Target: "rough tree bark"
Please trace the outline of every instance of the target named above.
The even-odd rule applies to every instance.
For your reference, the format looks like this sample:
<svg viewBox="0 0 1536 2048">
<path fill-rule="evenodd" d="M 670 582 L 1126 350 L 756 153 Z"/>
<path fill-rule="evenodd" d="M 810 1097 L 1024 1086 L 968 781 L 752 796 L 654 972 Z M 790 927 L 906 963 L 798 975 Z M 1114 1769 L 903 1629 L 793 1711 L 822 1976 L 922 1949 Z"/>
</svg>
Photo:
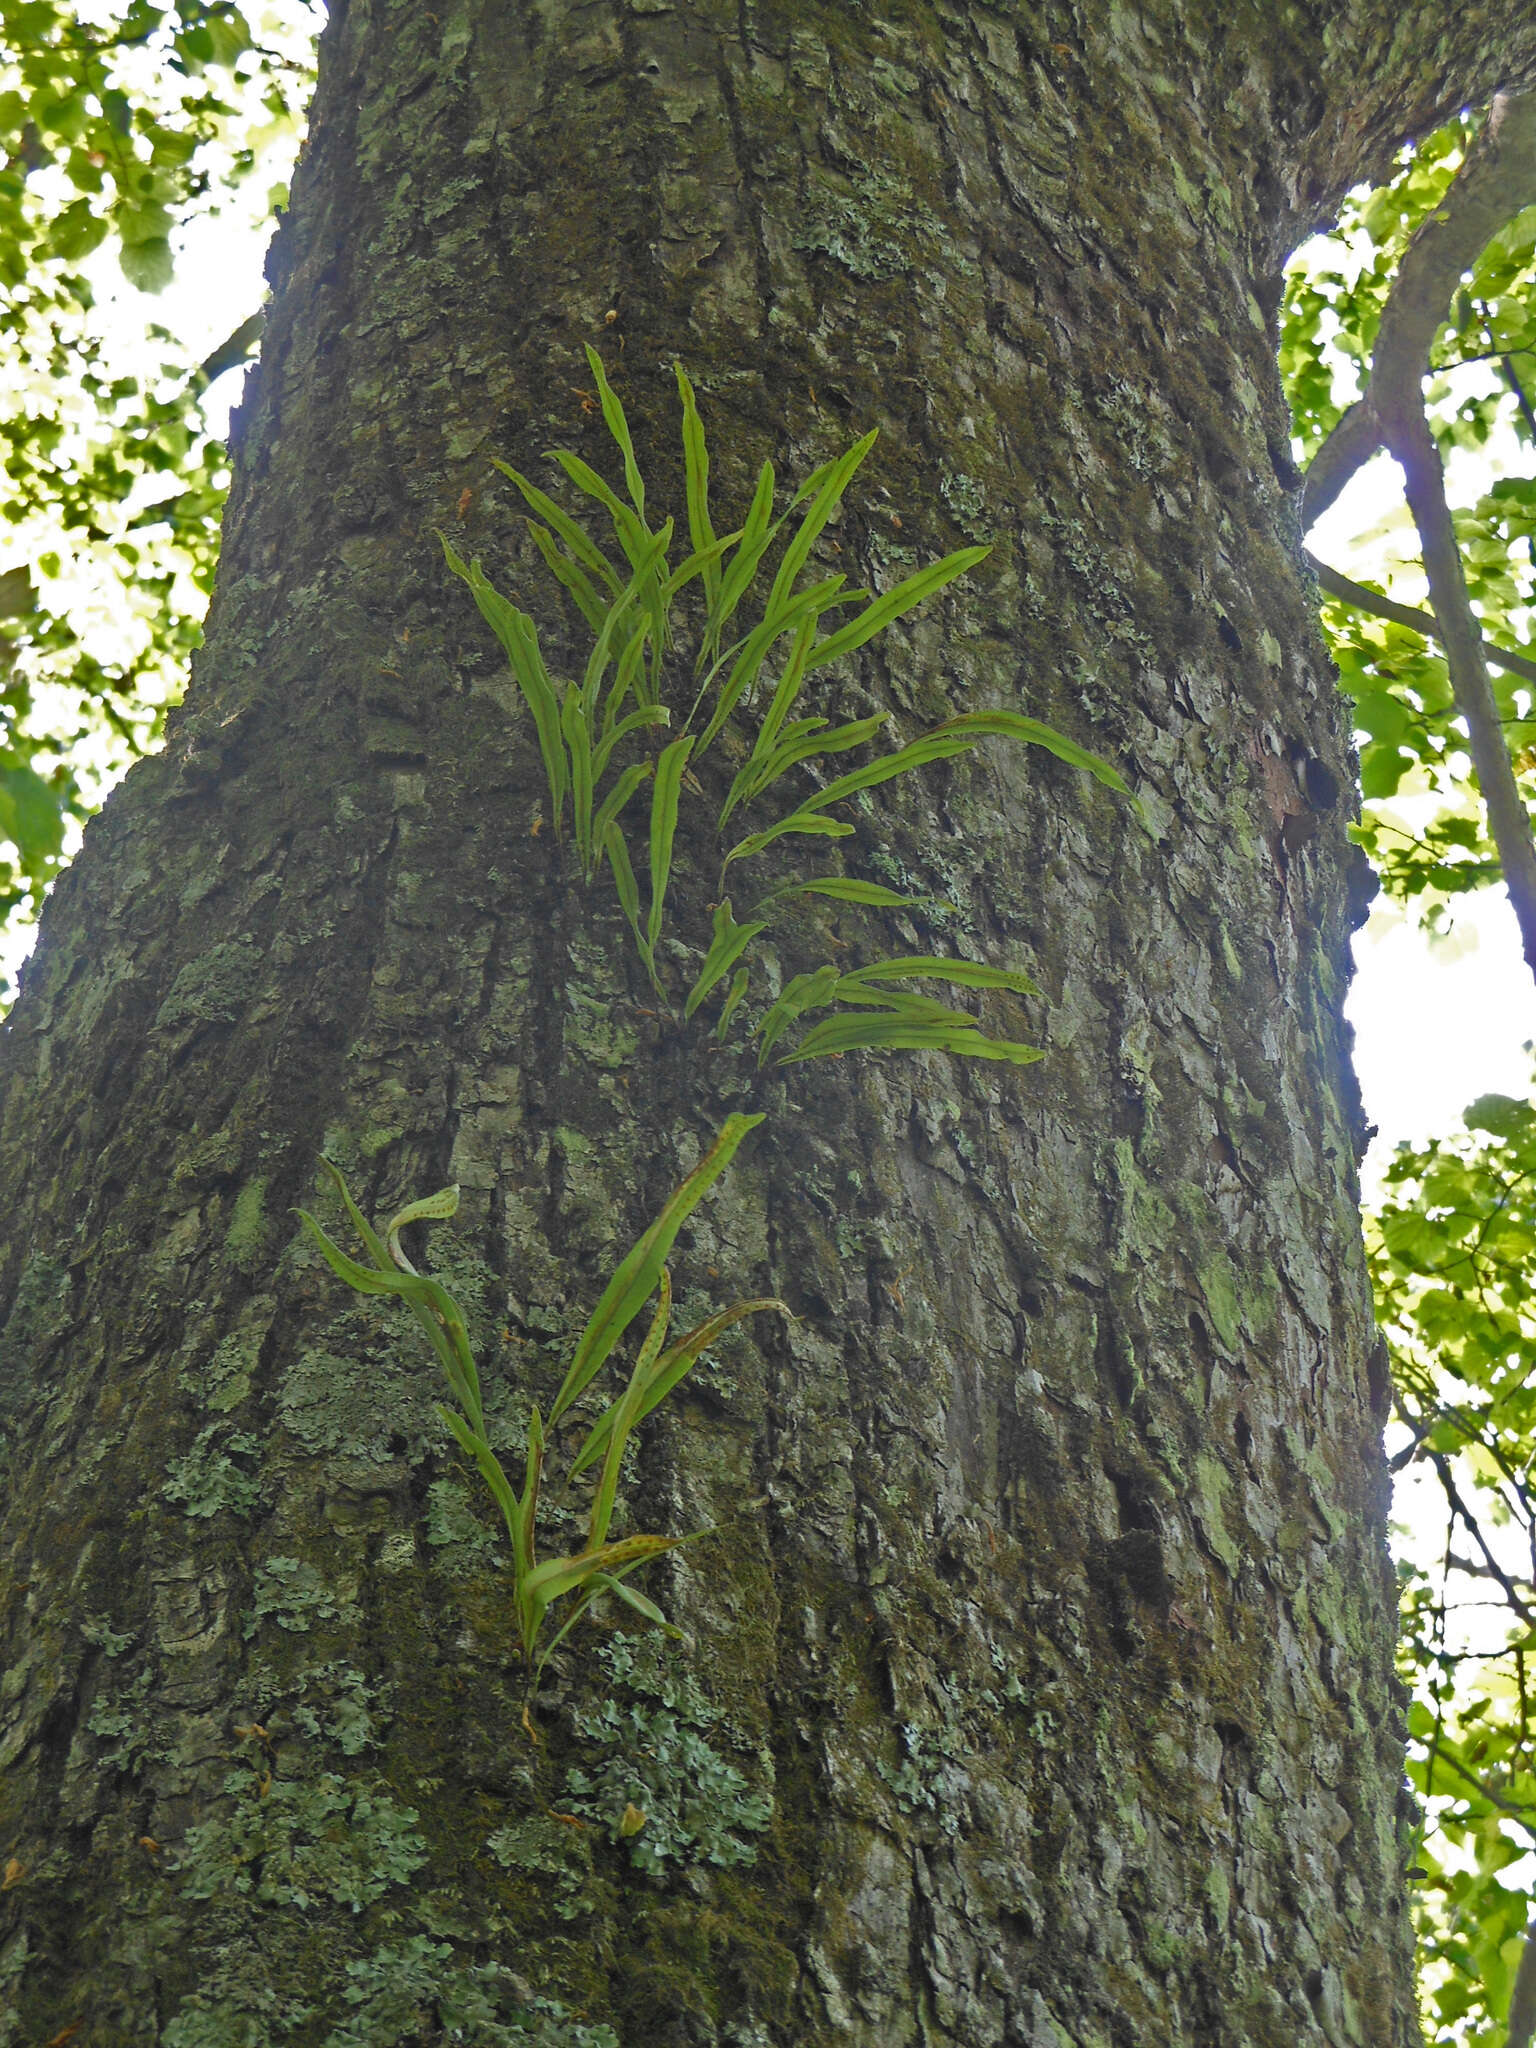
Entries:
<svg viewBox="0 0 1536 2048">
<path fill-rule="evenodd" d="M 1340 1016 L 1352 907 L 1348 744 L 1303 577 L 1273 328 L 1280 260 L 1340 191 L 1460 102 L 1536 76 L 1536 20 L 1519 5 L 1043 5 L 837 0 L 340 0 L 243 430 L 210 638 L 164 755 L 134 770 L 58 889 L 4 1047 L 0 1388 L 7 1516 L 0 1558 L 0 2041 L 99 2044 L 542 2042 L 964 2044 L 1389 2044 L 1413 2040 L 1380 1421 L 1385 1404 L 1354 1213 L 1361 1123 Z M 999 703 L 1050 718 L 1133 775 L 1155 830 L 1055 763 L 977 755 L 859 822 L 862 859 L 959 907 L 944 940 L 1034 972 L 1049 1059 L 1019 1073 L 909 1056 L 824 1063 L 765 1081 L 651 1014 L 609 897 L 575 891 L 534 819 L 542 785 L 527 722 L 430 530 L 443 525 L 559 620 L 490 453 L 532 470 L 553 443 L 606 459 L 579 395 L 586 339 L 608 354 L 650 475 L 676 474 L 675 357 L 699 382 L 721 500 L 738 507 L 763 456 L 797 478 L 873 422 L 883 437 L 836 535 L 840 560 L 876 583 L 976 537 L 996 552 L 843 691 L 907 721 Z M 325 1141 L 375 1210 L 457 1178 L 466 1200 L 433 1251 L 472 1309 L 497 1408 L 549 1384 L 606 1268 L 732 1106 L 773 1112 L 677 1263 L 691 1293 L 782 1292 L 802 1320 L 736 1340 L 677 1415 L 655 1417 L 629 1489 L 641 1526 L 683 1528 L 770 1501 L 659 1575 L 688 1638 L 664 1657 L 603 1625 L 555 1671 L 529 1745 L 491 1525 L 431 1412 L 435 1369 L 409 1329 L 346 1294 L 294 1236 Z M 650 1810 L 638 1836 L 605 1823 L 637 1789 Z"/>
</svg>

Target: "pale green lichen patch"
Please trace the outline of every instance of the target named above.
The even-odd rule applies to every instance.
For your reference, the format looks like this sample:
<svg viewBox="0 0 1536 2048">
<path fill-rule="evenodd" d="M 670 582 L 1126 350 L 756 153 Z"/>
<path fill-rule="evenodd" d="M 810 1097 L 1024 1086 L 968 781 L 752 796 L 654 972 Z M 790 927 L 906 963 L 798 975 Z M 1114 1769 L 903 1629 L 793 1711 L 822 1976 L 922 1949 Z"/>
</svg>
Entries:
<svg viewBox="0 0 1536 2048">
<path fill-rule="evenodd" d="M 266 1260 L 270 1229 L 265 1213 L 267 1176 L 256 1176 L 244 1184 L 237 1195 L 225 1236 L 226 1251 L 232 1263 L 241 1271 L 252 1271 L 261 1267 Z"/>
<path fill-rule="evenodd" d="M 329 1585 L 311 1565 L 299 1559 L 280 1555 L 265 1560 L 257 1569 L 253 1607 L 244 1618 L 244 1633 L 248 1640 L 256 1635 L 263 1622 L 269 1619 L 288 1633 L 306 1633 L 316 1624 L 354 1619 L 357 1610 L 354 1602 Z"/>
<path fill-rule="evenodd" d="M 235 940 L 218 944 L 186 964 L 177 975 L 155 1018 L 155 1029 L 164 1030 L 206 1023 L 233 1023 L 256 993 L 260 981 L 262 962 L 254 940 L 244 935 Z"/>
<path fill-rule="evenodd" d="M 255 1467 L 263 1448 L 259 1439 L 247 1432 L 230 1432 L 220 1423 L 202 1429 L 190 1450 L 170 1463 L 162 1495 L 190 1517 L 205 1519 L 225 1511 L 242 1516 L 249 1514 L 260 1493 L 260 1473 Z"/>
<path fill-rule="evenodd" d="M 177 1864 L 182 1892 L 192 1899 L 215 1901 L 244 1898 L 264 1904 L 308 1909 L 325 1901 L 358 1912 L 395 1885 L 405 1883 L 427 1860 L 426 1844 L 417 1830 L 417 1811 L 400 1805 L 381 1789 L 357 1786 L 329 1772 L 312 1779 L 285 1779 L 241 1769 L 226 1775 L 222 1790 L 231 1803 L 226 1814 L 194 1826 L 186 1836 Z"/>
<path fill-rule="evenodd" d="M 725 1717 L 708 1699 L 681 1661 L 654 1640 L 619 1634 L 597 1652 L 609 1680 L 620 1696 L 575 1707 L 571 1718 L 578 1737 L 595 1752 L 567 1771 L 565 1791 L 569 1808 L 604 1828 L 613 1841 L 626 1841 L 630 1860 L 641 1870 L 657 1872 L 668 1864 L 708 1863 L 724 1869 L 754 1862 L 773 1811 L 772 1791 L 753 1787 L 744 1771 L 721 1754 L 717 1742 L 741 1750 Z M 768 1758 L 757 1758 L 760 1780 Z"/>
</svg>

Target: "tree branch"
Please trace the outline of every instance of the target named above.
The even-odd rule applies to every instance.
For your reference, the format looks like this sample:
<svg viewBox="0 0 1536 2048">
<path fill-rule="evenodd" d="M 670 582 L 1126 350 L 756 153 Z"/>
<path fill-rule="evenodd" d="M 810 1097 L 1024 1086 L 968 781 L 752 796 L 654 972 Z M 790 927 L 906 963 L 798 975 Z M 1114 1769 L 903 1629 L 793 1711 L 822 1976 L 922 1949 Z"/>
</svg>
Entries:
<svg viewBox="0 0 1536 2048">
<path fill-rule="evenodd" d="M 1333 504 L 1357 470 L 1373 457 L 1382 445 L 1381 432 L 1368 397 L 1356 402 L 1346 411 L 1316 453 L 1304 479 L 1301 507 L 1303 531 L 1309 530 Z"/>
<path fill-rule="evenodd" d="M 1343 575 L 1307 551 L 1306 559 L 1321 587 L 1331 595 L 1372 614 L 1402 625 L 1427 638 L 1441 640 L 1438 625 L 1433 613 L 1399 604 Z M 1536 660 L 1501 648 L 1485 640 L 1481 644 L 1484 662 L 1536 682 Z"/>
<path fill-rule="evenodd" d="M 1429 1459 L 1441 1483 L 1454 1517 L 1459 1517 L 1468 1533 L 1483 1555 L 1490 1576 L 1503 1590 L 1508 1604 L 1528 1626 L 1536 1626 L 1536 1616 L 1511 1577 L 1502 1567 L 1490 1547 L 1476 1518 L 1469 1509 L 1456 1484 L 1449 1459 L 1444 1453 L 1431 1451 Z"/>
<path fill-rule="evenodd" d="M 1335 500 L 1349 478 L 1380 447 L 1386 447 L 1403 469 L 1408 503 L 1419 533 L 1438 642 L 1444 651 L 1458 713 L 1467 726 L 1469 749 L 1529 968 L 1536 978 L 1536 849 L 1502 730 L 1445 493 L 1443 464 L 1424 410 L 1423 389 L 1431 343 L 1464 273 L 1501 226 L 1536 197 L 1536 92 L 1499 96 L 1444 199 L 1413 236 L 1383 311 L 1366 395 L 1342 418 L 1314 459 L 1303 496 L 1303 516 L 1310 524 Z"/>
</svg>

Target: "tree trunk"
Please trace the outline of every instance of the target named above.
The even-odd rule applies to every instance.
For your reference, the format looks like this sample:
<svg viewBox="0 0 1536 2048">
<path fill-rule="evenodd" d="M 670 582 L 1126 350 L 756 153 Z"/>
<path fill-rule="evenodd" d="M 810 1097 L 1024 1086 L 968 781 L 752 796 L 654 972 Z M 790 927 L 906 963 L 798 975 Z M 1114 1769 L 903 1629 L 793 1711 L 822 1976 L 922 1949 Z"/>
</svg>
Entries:
<svg viewBox="0 0 1536 2048">
<path fill-rule="evenodd" d="M 1138 2046 L 1411 2043 L 1412 2007 L 1379 1366 L 1355 1215 L 1361 1119 L 1340 1016 L 1353 897 L 1349 741 L 1302 578 L 1273 320 L 1283 254 L 1407 133 L 1536 69 L 1529 10 L 1394 6 L 990 8 L 977 0 L 586 0 L 342 0 L 334 9 L 259 372 L 243 414 L 219 591 L 195 682 L 162 756 L 133 770 L 58 888 L 4 1048 L 0 1397 L 7 1515 L 0 1559 L 0 2042 L 110 2048 L 443 2043 Z M 547 829 L 532 726 L 431 529 L 483 558 L 568 664 L 582 646 L 490 455 L 549 482 L 551 445 L 613 471 L 581 344 L 604 353 L 654 491 L 681 499 L 673 360 L 699 385 L 720 527 L 739 521 L 765 455 L 789 481 L 881 427 L 825 558 L 878 588 L 953 547 L 991 540 L 982 569 L 863 654 L 823 708 L 893 709 L 904 739 L 953 711 L 999 705 L 1046 718 L 1125 769 L 1150 821 L 1043 754 L 980 753 L 884 790 L 859 820 L 849 867 L 954 907 L 879 934 L 877 951 L 959 951 L 1031 972 L 1043 1063 L 1018 1071 L 909 1052 L 767 1069 L 656 1013 L 611 890 L 581 889 Z M 682 1644 L 604 1613 L 555 1658 L 525 1731 L 505 1553 L 475 1479 L 433 1414 L 437 1367 L 406 1316 L 348 1293 L 295 1231 L 327 1149 L 374 1214 L 456 1179 L 464 1202 L 426 1256 L 467 1306 L 495 1415 L 547 1399 L 611 1267 L 734 1108 L 769 1116 L 680 1244 L 677 1289 L 699 1306 L 777 1292 L 798 1320 L 757 1319 L 647 1423 L 624 1489 L 636 1529 L 725 1528 L 651 1571 Z M 831 905 L 779 948 L 787 973 L 880 931 Z M 685 833 L 677 886 L 700 917 L 715 872 Z"/>
</svg>

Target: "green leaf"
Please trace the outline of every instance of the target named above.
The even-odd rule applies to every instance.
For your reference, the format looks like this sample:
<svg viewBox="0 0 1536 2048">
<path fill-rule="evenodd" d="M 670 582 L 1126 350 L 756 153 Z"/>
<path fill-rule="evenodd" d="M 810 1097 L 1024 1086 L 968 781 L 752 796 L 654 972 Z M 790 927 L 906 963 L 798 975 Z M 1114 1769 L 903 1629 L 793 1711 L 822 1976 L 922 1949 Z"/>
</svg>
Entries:
<svg viewBox="0 0 1536 2048">
<path fill-rule="evenodd" d="M 709 457 L 703 428 L 691 383 L 679 362 L 674 368 L 683 410 L 683 439 L 685 458 L 687 508 L 691 544 L 696 556 L 702 557 L 715 541 L 708 505 Z M 709 616 L 714 617 L 719 604 L 722 576 L 718 559 L 702 560 L 706 600 Z"/>
<path fill-rule="evenodd" d="M 649 541 L 650 535 L 643 521 L 621 501 L 602 478 L 579 457 L 567 450 L 553 450 L 549 453 L 573 483 L 607 511 L 622 549 L 632 566 Z"/>
<path fill-rule="evenodd" d="M 751 801 L 795 765 L 823 755 L 851 750 L 866 743 L 875 736 L 888 721 L 890 713 L 878 713 L 867 718 L 824 731 L 802 734 L 788 740 L 763 759 L 748 763 L 737 780 L 742 786 L 741 802 Z M 826 720 L 804 721 L 824 728 Z"/>
<path fill-rule="evenodd" d="M 529 519 L 528 529 L 547 565 L 560 583 L 571 593 L 588 624 L 595 634 L 601 632 L 606 622 L 609 608 L 584 570 L 560 551 L 548 529 Z"/>
<path fill-rule="evenodd" d="M 569 683 L 561 714 L 561 732 L 569 758 L 575 837 L 583 875 L 590 879 L 593 863 L 593 777 L 588 727 L 579 686 Z"/>
<path fill-rule="evenodd" d="M 699 741 L 698 754 L 700 758 L 724 724 L 743 693 L 755 687 L 759 673 L 778 637 L 796 628 L 807 615 L 814 618 L 834 606 L 850 602 L 861 593 L 844 591 L 845 578 L 839 575 L 798 594 L 790 605 L 776 616 L 766 619 L 730 653 L 735 657 L 726 682 L 720 690 L 714 710 Z M 706 676 L 690 713 L 690 724 L 719 668 L 723 667 L 725 657 Z"/>
<path fill-rule="evenodd" d="M 398 1233 L 409 1223 L 428 1220 L 444 1220 L 455 1215 L 459 1206 L 460 1188 L 455 1184 L 433 1195 L 417 1199 L 399 1210 L 383 1228 L 381 1233 L 393 1263 L 404 1270 L 414 1271 L 398 1244 Z"/>
<path fill-rule="evenodd" d="M 589 1321 L 548 1419 L 552 1428 L 596 1374 L 659 1282 L 660 1274 L 679 1229 L 732 1160 L 744 1137 L 764 1120 L 760 1114 L 729 1116 L 707 1155 L 667 1200 L 660 1214 L 633 1247 L 611 1279 Z"/>
<path fill-rule="evenodd" d="M 716 1042 L 723 1044 L 731 1021 L 746 993 L 749 982 L 749 970 L 745 967 L 740 967 L 734 976 L 716 1027 Z"/>
<path fill-rule="evenodd" d="M 629 765 L 622 773 L 596 812 L 593 828 L 593 843 L 600 848 L 607 847 L 609 831 L 617 829 L 616 821 L 633 793 L 652 772 L 652 765 L 649 761 Z"/>
<path fill-rule="evenodd" d="M 658 1304 L 627 1386 L 617 1401 L 611 1404 L 604 1417 L 606 1450 L 590 1513 L 587 1550 L 596 1550 L 607 1537 L 615 1501 L 621 1460 L 629 1435 L 639 1418 L 649 1376 L 663 1348 L 670 1321 L 672 1299 L 670 1275 L 664 1264 L 659 1279 Z"/>
<path fill-rule="evenodd" d="M 965 1056 L 1024 1065 L 1044 1057 L 1044 1050 L 1018 1043 L 988 1038 L 975 1029 L 966 1030 L 954 1025 L 913 1023 L 901 1016 L 836 1015 L 811 1029 L 791 1051 L 780 1056 L 778 1064 L 793 1063 L 810 1058 L 859 1050 L 935 1050 Z"/>
<path fill-rule="evenodd" d="M 808 1010 L 825 1007 L 836 999 L 839 971 L 835 966 L 827 965 L 813 972 L 798 974 L 786 985 L 757 1028 L 760 1043 L 758 1064 L 760 1068 L 784 1030 Z"/>
<path fill-rule="evenodd" d="M 722 871 L 736 860 L 753 857 L 780 838 L 792 834 L 829 837 L 849 837 L 855 829 L 851 824 L 823 817 L 819 812 L 802 808 L 772 827 L 747 837 L 730 850 L 722 863 Z"/>
<path fill-rule="evenodd" d="M 507 656 L 514 676 L 534 720 L 550 794 L 553 827 L 557 840 L 562 836 L 563 808 L 571 777 L 562 729 L 561 706 L 544 665 L 533 620 L 492 589 L 477 560 L 466 566 L 444 534 L 437 532 L 449 567 L 468 585 L 484 620 L 490 625 Z"/>
<path fill-rule="evenodd" d="M 505 462 L 492 458 L 493 466 L 512 481 L 524 498 L 571 551 L 572 555 L 582 567 L 607 585 L 611 595 L 617 597 L 623 586 L 623 581 L 606 557 L 576 521 L 571 519 L 554 500 Z"/>
<path fill-rule="evenodd" d="M 614 748 L 635 730 L 670 725 L 670 715 L 666 707 L 659 705 L 643 705 L 607 731 L 593 753 L 592 768 L 594 783 L 603 775 Z M 595 828 L 595 836 L 600 839 L 602 833 Z M 650 764 L 646 763 L 645 772 L 649 772 Z"/>
<path fill-rule="evenodd" d="M 638 887 L 624 838 L 616 821 L 610 819 L 605 828 L 602 843 L 608 856 L 621 906 L 633 934 L 636 946 L 654 987 L 660 992 L 652 951 L 645 938 L 640 923 Z"/>
<path fill-rule="evenodd" d="M 902 908 L 921 908 L 933 903 L 935 898 L 905 896 L 882 885 L 853 878 L 827 876 L 789 883 L 771 892 L 756 908 L 761 911 L 770 905 L 800 896 L 815 895 L 877 907 Z"/>
<path fill-rule="evenodd" d="M 1026 974 L 981 963 L 941 956 L 901 956 L 852 970 L 840 977 L 840 989 L 908 978 L 929 978 L 943 980 L 957 986 L 1007 990 L 1026 995 L 1038 994 L 1039 990 Z"/>
<path fill-rule="evenodd" d="M 626 417 L 621 403 L 610 385 L 601 359 L 594 347 L 587 343 L 585 353 L 596 383 L 605 422 L 622 455 L 627 485 L 638 518 L 643 522 L 645 518 L 645 493 Z"/>
<path fill-rule="evenodd" d="M 613 655 L 613 638 L 630 607 L 638 603 L 649 604 L 654 594 L 653 588 L 657 566 L 662 563 L 673 532 L 672 520 L 667 520 L 661 530 L 640 550 L 630 582 L 608 610 L 587 662 L 581 692 L 582 703 L 590 732 L 593 726 L 602 677 Z"/>
<path fill-rule="evenodd" d="M 685 1002 L 685 1018 L 691 1018 L 711 991 L 732 967 L 751 940 L 767 927 L 765 921 L 738 924 L 734 921 L 730 899 L 726 898 L 715 908 L 712 941 L 700 973 Z"/>
<path fill-rule="evenodd" d="M 808 666 L 814 669 L 854 651 L 908 611 L 984 560 L 992 552 L 990 546 L 972 546 L 958 551 L 904 579 L 814 648 Z"/>
<path fill-rule="evenodd" d="M 772 537 L 771 517 L 774 491 L 774 471 L 771 463 L 765 461 L 760 472 L 751 505 L 742 529 L 739 548 L 724 573 L 717 598 L 709 610 L 700 661 L 712 661 L 718 653 L 724 631 L 755 576 L 759 562 Z"/>
<path fill-rule="evenodd" d="M 1131 797 L 1130 787 L 1117 770 L 1097 755 L 1081 747 L 1052 728 L 1032 718 L 1003 711 L 988 711 L 962 714 L 948 720 L 935 730 L 937 734 L 993 735 L 1013 738 L 1043 748 L 1070 765 L 1084 771 L 1120 794 Z"/>
<path fill-rule="evenodd" d="M 681 1547 L 713 1531 L 699 1531 L 687 1536 L 666 1538 L 640 1535 L 625 1538 L 594 1551 L 548 1561 L 536 1567 L 526 1582 L 526 1594 L 531 1603 L 536 1603 L 539 1619 L 553 1600 L 580 1587 L 596 1574 L 610 1572 L 618 1565 L 647 1560 Z"/>
<path fill-rule="evenodd" d="M 650 1414 L 724 1332 L 754 1314 L 775 1310 L 795 1320 L 786 1303 L 779 1299 L 766 1297 L 736 1302 L 704 1319 L 657 1358 L 646 1376 L 641 1399 L 627 1426 L 632 1430 Z M 570 1471 L 573 1479 L 606 1454 L 619 1420 L 614 1405 L 595 1423 Z"/>
<path fill-rule="evenodd" d="M 765 617 L 773 618 L 787 606 L 791 592 L 815 542 L 838 506 L 849 482 L 878 439 L 878 430 L 872 430 L 829 466 L 804 518 L 779 567 L 765 610 Z"/>
<path fill-rule="evenodd" d="M 652 954 L 660 936 L 674 840 L 678 818 L 682 777 L 695 741 L 686 734 L 664 749 L 656 764 L 650 832 L 650 900 L 646 940 Z"/>
</svg>

